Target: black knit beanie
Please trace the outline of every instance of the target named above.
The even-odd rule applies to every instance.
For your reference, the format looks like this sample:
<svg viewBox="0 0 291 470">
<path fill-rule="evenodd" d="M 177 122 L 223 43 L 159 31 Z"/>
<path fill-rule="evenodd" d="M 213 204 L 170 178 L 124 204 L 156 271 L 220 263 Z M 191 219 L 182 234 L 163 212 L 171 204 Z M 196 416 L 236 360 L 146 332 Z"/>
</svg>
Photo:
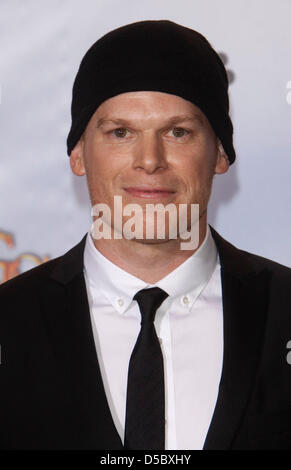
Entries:
<svg viewBox="0 0 291 470">
<path fill-rule="evenodd" d="M 216 135 L 220 140 L 231 164 L 235 159 L 235 152 L 232 139 L 233 133 L 233 127 L 229 115 L 228 78 L 222 61 L 206 39 L 198 32 L 167 20 L 153 20 L 138 22 L 123 26 L 108 33 L 95 42 L 86 53 L 81 62 L 74 84 L 71 110 L 72 118 L 72 124 L 67 140 L 67 151 L 69 155 L 83 133 L 90 119 L 101 103 L 110 98 L 119 94 L 132 91 L 157 91 L 177 95 L 193 103 L 204 113 L 211 125 Z"/>
</svg>

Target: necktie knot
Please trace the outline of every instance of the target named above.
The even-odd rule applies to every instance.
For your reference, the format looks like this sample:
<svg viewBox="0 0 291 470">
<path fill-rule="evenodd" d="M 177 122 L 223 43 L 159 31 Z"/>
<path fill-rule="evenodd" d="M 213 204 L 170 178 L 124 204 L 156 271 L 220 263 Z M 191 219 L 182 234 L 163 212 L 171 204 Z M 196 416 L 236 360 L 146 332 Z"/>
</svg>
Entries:
<svg viewBox="0 0 291 470">
<path fill-rule="evenodd" d="M 135 300 L 138 302 L 141 314 L 141 324 L 148 323 L 153 323 L 155 319 L 156 312 L 157 310 L 168 295 L 166 292 L 158 287 L 152 287 L 154 288 L 143 289 L 137 292 L 133 298 Z"/>
</svg>

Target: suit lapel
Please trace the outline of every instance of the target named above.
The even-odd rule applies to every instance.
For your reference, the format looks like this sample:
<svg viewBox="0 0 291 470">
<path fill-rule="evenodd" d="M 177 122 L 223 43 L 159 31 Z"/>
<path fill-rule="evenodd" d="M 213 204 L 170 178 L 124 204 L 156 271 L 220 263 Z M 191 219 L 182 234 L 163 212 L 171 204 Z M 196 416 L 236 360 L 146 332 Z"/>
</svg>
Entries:
<svg viewBox="0 0 291 470">
<path fill-rule="evenodd" d="M 45 299 L 43 307 L 45 312 L 45 323 L 59 369 L 65 374 L 65 382 L 69 382 L 69 386 L 65 385 L 70 390 L 68 394 L 72 402 L 74 412 L 78 423 L 81 428 L 79 434 L 83 440 L 85 448 L 100 448 L 120 449 L 123 447 L 111 415 L 104 388 L 96 351 L 92 329 L 85 281 L 83 273 L 83 255 L 86 235 L 81 242 L 66 254 L 60 258 L 50 276 L 53 281 L 57 281 L 58 285 L 54 282 L 54 294 L 51 305 L 49 299 Z"/>
<path fill-rule="evenodd" d="M 223 366 L 217 402 L 211 423 L 204 446 L 204 450 L 213 449 L 230 449 L 248 402 L 254 384 L 259 361 L 263 338 L 268 299 L 267 299 L 269 276 L 267 272 L 254 265 L 253 259 L 246 253 L 240 251 L 224 240 L 211 228 L 217 246 L 221 263 L 221 274 L 223 305 L 224 337 L 224 345 Z"/>
</svg>

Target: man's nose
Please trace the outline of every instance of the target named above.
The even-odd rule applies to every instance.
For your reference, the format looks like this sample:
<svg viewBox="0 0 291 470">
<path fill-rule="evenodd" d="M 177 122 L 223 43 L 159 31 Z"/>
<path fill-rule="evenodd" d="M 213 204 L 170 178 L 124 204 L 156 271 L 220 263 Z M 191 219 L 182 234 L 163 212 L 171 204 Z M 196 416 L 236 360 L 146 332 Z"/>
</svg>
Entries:
<svg viewBox="0 0 291 470">
<path fill-rule="evenodd" d="M 138 143 L 134 151 L 135 152 L 133 165 L 135 169 L 144 169 L 148 173 L 153 173 L 159 169 L 163 168 L 164 169 L 168 167 L 166 152 L 164 145 L 160 136 L 155 133 L 151 132 L 145 132 L 140 138 Z"/>
</svg>

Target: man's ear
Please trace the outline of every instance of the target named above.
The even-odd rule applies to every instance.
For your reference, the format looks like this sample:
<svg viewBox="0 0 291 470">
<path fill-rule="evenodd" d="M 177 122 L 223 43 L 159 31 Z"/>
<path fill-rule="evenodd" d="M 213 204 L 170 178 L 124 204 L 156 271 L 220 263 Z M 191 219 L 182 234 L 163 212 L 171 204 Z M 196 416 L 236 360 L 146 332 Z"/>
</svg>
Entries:
<svg viewBox="0 0 291 470">
<path fill-rule="evenodd" d="M 230 165 L 228 157 L 225 152 L 221 143 L 219 139 L 217 141 L 217 159 L 215 169 L 215 174 L 222 174 L 228 171 Z"/>
<path fill-rule="evenodd" d="M 74 174 L 78 176 L 82 176 L 85 174 L 84 155 L 83 146 L 84 148 L 84 141 L 83 136 L 82 136 L 71 152 L 70 157 L 70 165 L 72 170 Z"/>
</svg>

